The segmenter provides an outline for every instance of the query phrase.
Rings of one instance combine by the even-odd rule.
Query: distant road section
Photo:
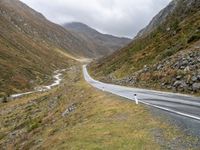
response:
[[[138,102],[152,107],[155,108],[169,112],[173,115],[174,114],[186,118],[194,120],[200,121],[200,97],[196,97],[180,94],[170,93],[144,89],[132,88],[121,86],[111,84],[103,83],[99,81],[97,81],[90,77],[90,76],[87,71],[86,65],[84,65],[83,68],[83,72],[85,80],[94,87],[104,91],[109,92],[116,95],[135,101],[135,93],[137,96]]]

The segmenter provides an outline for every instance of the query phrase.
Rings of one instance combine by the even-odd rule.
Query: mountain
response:
[[[91,41],[84,36],[70,30],[70,31],[60,26],[49,21],[42,15],[18,0],[1,0],[0,3],[0,72],[1,70],[0,79],[0,96],[8,95],[22,91],[26,91],[38,85],[46,83],[51,81],[52,72],[58,68],[65,68],[70,65],[76,63],[75,60],[85,58],[94,58],[106,55],[126,43],[129,39],[119,39],[118,44],[113,44],[117,38],[105,34],[106,39],[101,36],[97,37],[103,39],[98,41],[108,40],[110,36],[111,41],[105,41],[101,47],[101,43]]]
[[[119,84],[145,88],[149,88],[170,91],[174,91],[193,94],[193,93],[200,94],[200,40],[200,0],[174,0],[157,15],[153,19],[148,26],[139,32],[138,34],[130,44],[108,57],[104,58],[90,64],[89,68],[91,73],[98,79],[108,82],[113,82]]]
[[[52,72],[59,68],[65,68],[71,64],[76,62],[75,61],[63,55],[64,54],[71,57],[76,55],[78,57],[86,56],[85,55],[81,48],[81,40],[77,38],[60,26],[55,24],[48,21],[44,16],[30,8],[24,4],[17,0],[1,0],[0,3],[0,73],[0,97],[3,95],[7,95],[30,89],[39,84],[43,84],[51,81]]]
[[[174,9],[177,7],[178,1],[176,0],[172,0],[174,1],[171,1],[169,5],[160,11],[151,21],[145,28],[140,31],[139,32],[136,37],[137,38],[147,35],[155,29],[164,22],[165,22],[168,16],[173,13]]]
[[[73,23],[68,23],[63,25],[67,30],[71,31],[79,36],[80,36],[88,42],[90,46],[92,51],[94,51],[94,55],[96,52],[96,56],[99,56],[97,57],[108,55],[119,49],[128,44],[131,40],[127,38],[121,38],[106,34],[103,34],[90,27],[89,26],[82,23],[76,22],[71,22]]]

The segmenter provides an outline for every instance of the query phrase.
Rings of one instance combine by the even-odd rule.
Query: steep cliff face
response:
[[[63,25],[67,30],[71,31],[86,40],[89,46],[91,46],[91,48],[90,49],[96,53],[96,56],[100,57],[108,55],[119,49],[128,44],[131,40],[127,38],[121,38],[106,34],[103,34],[86,25],[82,23],[76,22],[71,22],[73,23],[68,23]]]
[[[109,82],[115,82],[121,84],[149,88],[169,90],[177,90],[181,92],[192,93],[199,93],[200,89],[200,82],[199,78],[200,72],[199,54],[200,48],[199,44],[200,36],[200,0],[174,0],[154,18],[148,26],[142,31],[138,35],[130,44],[119,51],[110,56],[91,64],[90,69],[94,76],[98,77],[103,80]],[[173,66],[173,63],[178,64],[178,66]],[[172,65],[169,60],[172,60]],[[185,59],[181,59],[182,56]]]

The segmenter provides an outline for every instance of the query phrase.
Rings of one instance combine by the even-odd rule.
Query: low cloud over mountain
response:
[[[135,36],[138,31],[146,25],[147,25],[150,20],[155,14],[159,12],[161,8],[165,7],[171,0],[122,0],[124,1],[118,0],[85,0],[80,2],[80,0],[52,0],[51,2],[48,0],[21,0],[33,8],[41,12],[49,19],[54,22],[62,24],[68,22],[72,22],[76,21],[85,23],[90,26],[104,33],[120,36],[126,36],[131,37]]]

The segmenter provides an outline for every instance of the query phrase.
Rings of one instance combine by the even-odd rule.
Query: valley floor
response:
[[[181,129],[170,125],[164,118],[156,117],[148,108],[141,105],[136,105],[132,102],[114,95],[102,92],[92,87],[85,82],[82,76],[82,71],[81,66],[76,66],[72,69],[66,71],[62,83],[58,86],[49,91],[31,94],[6,103],[0,103],[0,149],[78,149],[128,149],[156,149],[198,149],[198,139],[181,132]]]

